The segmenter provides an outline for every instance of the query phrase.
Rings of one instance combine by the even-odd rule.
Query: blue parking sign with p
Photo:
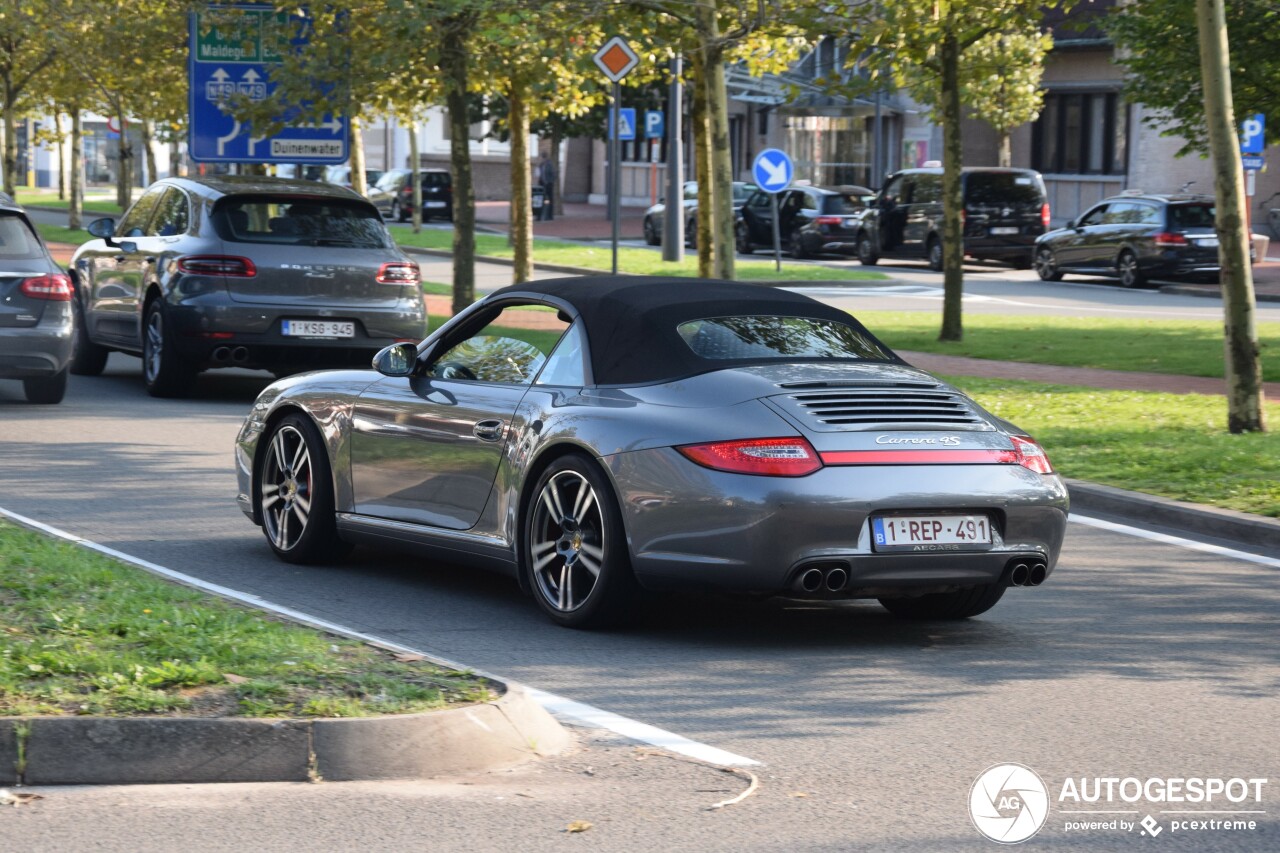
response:
[[[1265,118],[1263,114],[1256,114],[1245,119],[1241,124],[1241,132],[1240,136],[1241,152],[1245,154],[1261,154],[1265,146]]]
[[[664,124],[664,112],[655,110],[649,110],[645,112],[645,139],[660,139],[665,135]]]

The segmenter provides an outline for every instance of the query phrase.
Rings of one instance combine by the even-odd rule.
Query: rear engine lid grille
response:
[[[791,393],[768,398],[787,413],[797,417],[808,428],[821,431],[849,431],[899,429],[989,430],[993,428],[968,399],[937,384],[922,382],[858,382],[860,383],[793,384],[779,386],[796,389]]]

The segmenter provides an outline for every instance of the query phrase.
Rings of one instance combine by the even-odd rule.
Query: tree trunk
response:
[[[711,138],[706,100],[705,61],[701,51],[694,51],[691,58],[692,85],[691,126],[694,143],[694,173],[698,188],[698,203],[696,227],[696,242],[698,261],[698,276],[704,278],[714,278],[711,178]],[[682,197],[668,200],[667,205],[670,211],[683,215]]]
[[[366,164],[362,131],[362,120],[358,115],[352,114],[349,118],[349,128],[350,134],[349,145],[350,151],[349,162],[351,171],[352,190],[361,195],[366,195],[368,189],[366,179]]]
[[[129,208],[132,202],[133,159],[134,155],[128,136],[128,130],[124,110],[119,110],[118,115],[118,123],[120,128],[118,148],[117,191],[117,204],[123,211]]]
[[[169,146],[170,176],[187,177],[187,171],[183,162],[181,149],[177,138],[171,135],[171,139]]]
[[[83,132],[80,108],[73,108],[71,114],[70,193],[68,227],[72,229],[82,228],[84,179]]]
[[[411,176],[412,200],[413,211],[412,220],[412,229],[415,234],[420,233],[423,219],[422,212],[423,197],[422,193],[419,142],[419,124],[416,119],[408,123],[409,141],[409,165]]]
[[[944,294],[942,322],[939,341],[957,341],[962,340],[963,243],[961,167],[962,163],[961,104],[959,73],[960,47],[956,37],[949,33],[943,37],[940,46],[942,119],[943,129],[943,197],[944,219],[942,239],[944,274]]]
[[[1246,204],[1231,88],[1228,36],[1222,0],[1196,0],[1206,121],[1215,176],[1216,228],[1220,240],[1221,284],[1224,311],[1225,355],[1229,432],[1239,433],[1265,430],[1264,396],[1256,326],[1256,303],[1249,255],[1251,238],[1247,231]]]
[[[1011,133],[1008,129],[999,134],[998,165],[1003,168],[1008,168],[1012,167],[1012,146]]]
[[[698,3],[695,8],[700,47],[704,60],[702,85],[705,89],[706,108],[710,139],[710,167],[711,245],[713,278],[732,280],[734,276],[734,220],[732,206],[732,169],[723,47],[721,46],[716,7],[714,3]]]
[[[529,125],[528,102],[528,89],[526,81],[516,75],[511,79],[508,94],[509,113],[511,194],[510,233],[514,261],[512,282],[516,284],[531,280],[533,276],[532,250],[531,187],[531,172],[528,145]]]
[[[561,147],[563,143],[563,132],[560,125],[557,121],[552,129],[549,155],[553,165],[554,183],[552,197],[552,212],[554,216],[563,216],[564,211],[563,204],[563,178],[561,166]]]
[[[143,183],[148,186],[159,179],[153,124],[150,120],[142,120],[141,125],[141,140],[144,152],[146,175]]]
[[[55,113],[54,117],[55,127],[58,139],[57,145],[58,159],[58,200],[66,200],[67,186],[67,141],[63,133],[62,113]]]
[[[16,126],[17,122],[16,112],[11,98],[6,101],[3,118],[4,131],[3,182],[4,192],[12,197],[14,196],[17,177],[17,155],[18,151]]]
[[[472,21],[455,18],[446,22],[441,58],[441,67],[446,80],[446,106],[450,123],[450,148],[453,188],[453,312],[458,313],[470,305],[475,299],[475,206],[472,167],[469,143],[470,124],[466,98],[469,81],[468,37],[472,28]]]

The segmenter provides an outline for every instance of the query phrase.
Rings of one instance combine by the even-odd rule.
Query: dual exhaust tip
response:
[[[240,364],[244,363],[248,360],[249,352],[247,347],[241,346],[232,347],[222,346],[215,349],[212,354],[213,361],[222,364],[229,364],[227,363]]]
[[[1047,566],[1045,561],[1034,559],[1028,560],[1017,560],[1011,563],[1008,573],[1008,583],[1012,586],[1038,586],[1043,583],[1047,576]]]
[[[832,592],[837,592],[844,588],[849,578],[847,570],[840,566],[831,566],[826,568],[812,567],[807,569],[800,573],[795,583],[796,587],[805,593]]]

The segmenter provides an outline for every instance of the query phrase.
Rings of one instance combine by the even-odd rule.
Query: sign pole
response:
[[[620,124],[620,108],[621,90],[620,83],[614,82],[612,89],[612,131],[610,139],[610,215],[612,230],[612,272],[615,276],[618,272],[619,216],[621,181]]]
[[[775,265],[776,271],[781,272],[780,233],[777,193],[770,193],[772,216],[772,231],[775,259]]]

